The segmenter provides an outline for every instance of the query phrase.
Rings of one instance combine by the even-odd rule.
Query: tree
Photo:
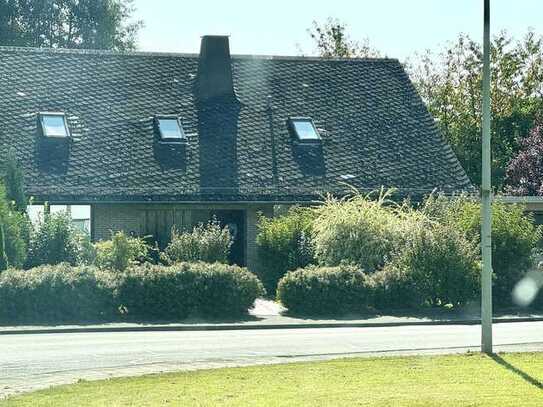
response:
[[[15,209],[20,212],[25,212],[26,210],[27,201],[24,192],[23,173],[19,164],[13,151],[9,151],[7,155],[4,171],[4,183],[6,190],[6,198],[8,201],[13,203]]]
[[[381,53],[370,46],[367,38],[361,42],[351,40],[346,31],[347,25],[336,19],[328,18],[325,23],[321,24],[313,20],[313,25],[308,31],[309,35],[314,41],[318,52],[321,57],[331,58],[334,57],[348,58],[361,57],[379,57]]]
[[[437,122],[445,138],[451,145],[471,179],[475,184],[480,184],[481,172],[481,132],[482,46],[466,35],[459,35],[457,40],[443,49],[439,56],[429,52],[419,57],[411,74],[420,93]],[[507,164],[518,151],[522,140],[528,133],[542,107],[543,85],[543,38],[530,31],[521,41],[515,41],[506,33],[502,32],[494,38],[491,45],[492,81],[491,85],[492,95],[492,170],[495,186],[501,189]]]
[[[142,26],[142,21],[131,21],[134,11],[133,0],[0,0],[0,45],[38,47],[128,50],[135,49],[137,32]]]
[[[5,245],[4,241],[5,239],[3,223],[0,220],[0,272],[8,268],[8,262],[7,257],[5,253]]]
[[[6,199],[5,188],[0,180],[0,224],[3,234],[3,242],[5,259],[10,266],[15,267],[21,267],[26,259],[27,241],[27,235],[29,234],[30,224],[27,214],[16,211],[11,203]]]
[[[507,168],[506,175],[506,191],[511,194],[516,195],[530,195],[543,196],[543,123],[538,123],[532,129],[529,136],[522,140],[520,150],[516,157],[512,159]]]

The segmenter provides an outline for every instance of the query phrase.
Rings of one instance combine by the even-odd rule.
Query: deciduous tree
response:
[[[481,104],[482,74],[482,46],[467,35],[459,35],[456,41],[443,49],[439,54],[429,52],[417,58],[411,65],[410,73],[447,141],[451,144],[466,171],[474,183],[480,184],[481,162]],[[491,45],[492,103],[492,167],[494,186],[501,188],[508,163],[518,152],[522,141],[527,135],[542,107],[543,87],[543,38],[530,31],[523,39],[516,41],[506,33],[501,33],[494,38]]]
[[[357,41],[351,39],[347,32],[347,25],[337,19],[329,18],[323,24],[313,20],[312,28],[308,29],[308,33],[315,43],[316,49],[320,56],[328,58],[337,57],[345,58],[364,57],[379,57],[381,53],[369,45],[369,41],[366,39],[361,42]]]
[[[526,195],[543,196],[543,124],[538,123],[531,131],[529,136],[522,140],[520,152],[512,159],[507,168],[506,175],[506,192],[515,195]]]
[[[0,0],[0,45],[38,47],[98,49],[129,50],[136,48],[136,35],[143,22],[132,20],[134,11],[133,0]]]

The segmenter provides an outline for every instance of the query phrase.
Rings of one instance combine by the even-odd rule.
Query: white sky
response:
[[[209,34],[227,34],[231,36],[231,51],[235,54],[299,55],[297,44],[308,54],[314,53],[314,46],[306,31],[314,20],[323,21],[329,16],[338,18],[346,23],[353,39],[368,39],[373,46],[388,56],[403,60],[417,51],[431,50],[453,39],[461,32],[467,33],[478,39],[482,36],[482,0],[297,0],[250,1],[234,0],[207,0],[195,1],[171,0],[136,0],[137,18],[144,20],[146,27],[140,32],[139,47],[145,51],[199,52],[200,35]],[[493,33],[505,29],[517,37],[524,35],[529,27],[543,34],[543,0],[491,0]]]

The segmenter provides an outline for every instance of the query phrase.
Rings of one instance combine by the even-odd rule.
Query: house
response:
[[[203,36],[199,54],[183,54],[37,49],[0,47],[0,154],[13,147],[24,169],[27,194],[37,203],[91,206],[91,235],[94,240],[109,238],[110,231],[121,230],[139,235],[153,235],[160,245],[166,245],[172,225],[186,228],[215,216],[236,231],[231,261],[253,267],[256,261],[255,240],[258,213],[271,217],[274,206],[313,202],[327,193],[344,194],[353,186],[365,192],[384,186],[397,188],[401,194],[418,196],[438,189],[447,193],[471,188],[470,182],[450,147],[443,141],[432,118],[397,59],[327,59],[308,57],[230,56],[228,36]]]

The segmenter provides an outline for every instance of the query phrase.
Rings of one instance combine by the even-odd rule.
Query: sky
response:
[[[371,45],[385,55],[403,60],[427,49],[436,49],[454,39],[460,32],[469,34],[475,38],[482,38],[482,0],[271,0],[266,1],[218,0],[135,0],[136,17],[146,23],[139,36],[139,49],[146,51],[160,51],[198,53],[200,36],[207,34],[230,35],[230,45],[232,54],[297,55],[303,54],[311,55],[316,52],[307,31],[314,19],[322,23],[329,17],[337,18],[347,24],[350,36],[356,40],[368,39]],[[519,39],[531,28],[543,34],[543,0],[491,0],[492,32],[506,30]]]

